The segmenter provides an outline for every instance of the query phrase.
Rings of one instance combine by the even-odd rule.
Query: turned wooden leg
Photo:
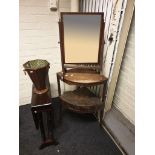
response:
[[[39,127],[38,114],[36,110],[35,112],[32,108],[31,110],[32,114],[35,125],[36,129],[39,129]]]
[[[53,124],[53,115],[51,111],[48,111],[47,114],[47,120],[48,134],[48,138],[52,138],[51,137],[53,138],[53,134],[52,133],[54,125]]]
[[[58,89],[58,93],[60,97],[61,95],[61,91],[60,82],[60,78],[58,74],[57,75],[57,79]]]
[[[53,131],[53,124],[52,126],[53,122],[53,112],[51,111],[46,111],[46,115],[47,115],[46,119],[47,127],[47,138],[46,136],[44,128],[43,118],[42,116],[42,112],[39,113],[39,122],[41,134],[42,139],[42,143],[39,148],[40,149],[42,149],[48,146],[52,145],[56,145],[58,144],[55,140],[53,136],[52,129]]]
[[[47,146],[46,141],[46,137],[44,128],[43,119],[42,112],[39,112],[38,116],[39,114],[39,123],[41,135],[42,140],[42,144],[40,145],[39,149],[42,149]]]
[[[59,143],[55,141],[57,140],[55,140],[53,135],[54,123],[54,115],[53,110],[51,110],[47,112],[47,119],[48,133],[48,138],[51,143],[51,144],[56,145]]]
[[[38,113],[39,117],[39,124],[41,133],[42,141],[45,141],[46,139],[44,127],[43,120],[42,112],[40,112]]]

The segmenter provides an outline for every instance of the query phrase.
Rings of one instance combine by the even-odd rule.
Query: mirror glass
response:
[[[64,47],[65,63],[98,63],[99,46],[100,34],[101,19],[101,15],[96,15],[85,14],[87,15],[81,14],[82,15],[74,14],[70,14],[72,15],[67,14],[65,15],[63,15],[64,33]]]

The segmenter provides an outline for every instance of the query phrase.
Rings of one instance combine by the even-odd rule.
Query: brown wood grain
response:
[[[80,12],[61,12],[61,18],[59,22],[59,29],[60,41],[61,55],[62,67],[62,71],[65,72],[67,66],[65,67],[63,67],[67,64],[67,65],[72,64],[77,65],[81,64],[88,65],[92,65],[90,64],[94,65],[94,68],[99,67],[100,71],[102,70],[103,53],[104,36],[104,31],[105,23],[103,19],[104,15],[104,13],[96,13],[92,12],[94,13],[86,12],[88,13]],[[98,58],[98,62],[96,63],[84,63],[86,62],[81,63],[66,63],[65,60],[64,39],[64,28],[63,21],[64,23],[63,19],[64,21],[63,15],[100,15],[101,17],[100,28],[100,32],[99,47]]]
[[[74,73],[70,72],[72,73],[67,73],[59,72],[58,74],[60,77],[60,79],[68,84],[73,85],[89,86],[90,86],[102,84],[106,81],[107,81],[107,78],[103,75],[101,75],[94,72],[96,71],[88,73],[87,72],[85,73],[79,73],[81,72],[77,73],[73,72]]]

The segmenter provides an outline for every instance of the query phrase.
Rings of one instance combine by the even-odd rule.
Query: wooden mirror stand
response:
[[[58,91],[61,102],[64,107],[73,111],[81,113],[92,113],[100,111],[100,118],[104,117],[103,116],[104,106],[105,92],[106,84],[108,79],[103,75],[101,75],[103,58],[103,50],[104,38],[103,40],[104,32],[104,28],[103,13],[68,13],[64,12],[66,13],[61,13],[61,21],[59,21],[60,43],[61,53],[62,71],[57,74]],[[74,91],[67,91],[62,94],[61,93],[60,80],[68,84],[77,86]],[[100,85],[100,91],[99,95],[96,95],[90,91],[90,87]]]

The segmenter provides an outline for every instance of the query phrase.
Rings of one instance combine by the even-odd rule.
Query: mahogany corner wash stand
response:
[[[57,79],[59,96],[61,100],[62,106],[73,111],[80,113],[94,113],[99,112],[100,116],[100,125],[103,118],[104,111],[106,90],[107,78],[102,74],[103,60],[104,34],[104,29],[105,25],[104,20],[104,14],[102,13],[65,12],[61,12],[61,17],[59,23],[60,45],[61,50],[61,54],[62,72],[57,72]],[[67,91],[61,94],[60,80],[70,85],[75,85],[76,89],[73,91]],[[99,93],[94,93],[91,91],[92,87],[99,89]]]
[[[100,122],[101,125],[104,112],[104,106],[105,92],[105,88],[107,83],[107,79],[105,76],[97,74],[98,73],[84,73],[74,72],[74,69],[73,69],[69,71],[71,72],[65,73],[61,72],[57,73],[58,90],[60,99],[61,99],[62,106],[73,111],[80,113],[94,113],[99,112]],[[73,91],[67,91],[62,94],[61,93],[60,80],[70,85],[76,85],[77,87],[78,88]],[[100,96],[95,95],[95,94],[87,88],[93,86],[98,86],[96,85],[100,85],[100,88],[102,88],[102,95]],[[103,87],[101,86],[104,85]]]

